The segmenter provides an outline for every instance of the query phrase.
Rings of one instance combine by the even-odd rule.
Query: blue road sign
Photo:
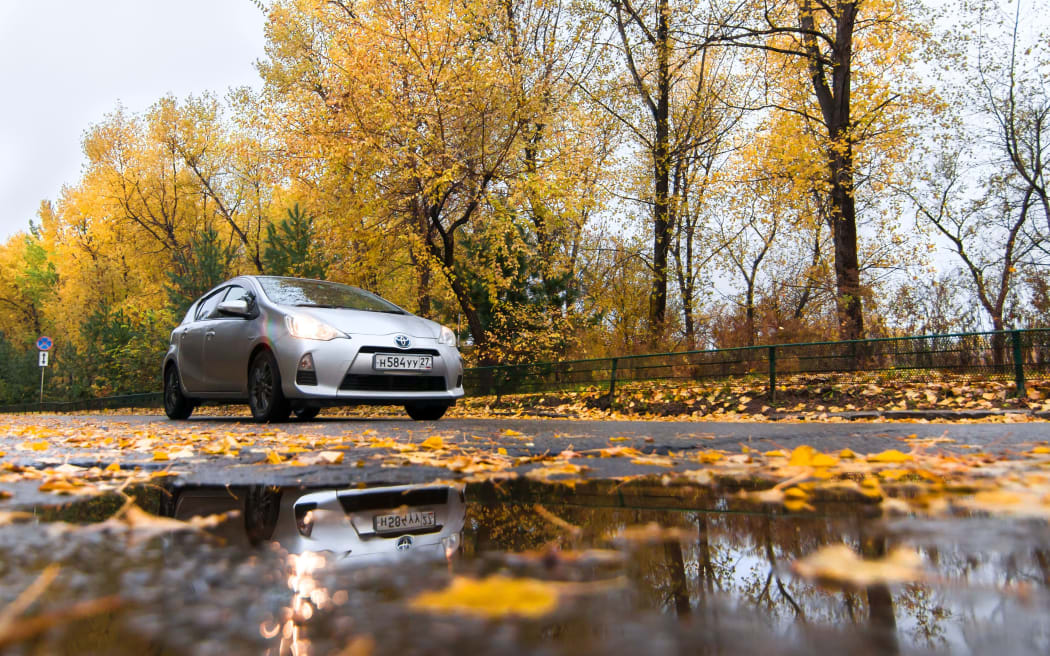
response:
[[[37,348],[42,351],[48,351],[52,347],[53,343],[52,338],[45,336],[41,336],[36,342]]]

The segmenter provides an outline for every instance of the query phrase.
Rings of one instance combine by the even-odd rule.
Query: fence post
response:
[[[1022,347],[1021,331],[1016,329],[1011,332],[1013,351],[1014,369],[1016,388],[1016,394],[1017,398],[1025,398],[1026,394],[1025,389],[1024,362],[1024,357]]]
[[[609,389],[608,395],[610,404],[611,404],[615,393],[616,378],[617,370],[618,358],[612,358],[610,374]]]
[[[768,347],[769,373],[769,399],[771,403],[775,402],[776,378],[776,347],[772,345]]]

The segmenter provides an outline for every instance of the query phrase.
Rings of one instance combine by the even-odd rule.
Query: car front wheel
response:
[[[420,421],[435,421],[440,419],[445,413],[449,406],[444,404],[409,404],[405,406],[406,411],[413,420]]]
[[[291,408],[282,391],[280,375],[276,360],[270,351],[262,351],[253,359],[249,369],[248,383],[249,395],[249,406],[254,420],[262,422],[277,422],[286,420],[289,415]]]
[[[165,372],[164,381],[164,407],[166,415],[172,420],[184,420],[190,416],[194,408],[193,402],[184,395],[181,389],[179,374],[175,365],[170,365]]]

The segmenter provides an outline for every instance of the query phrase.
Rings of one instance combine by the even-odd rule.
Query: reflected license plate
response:
[[[376,353],[373,358],[373,369],[380,370],[431,371],[433,366],[433,355],[408,355],[400,354]]]
[[[434,511],[411,511],[403,513],[376,515],[373,519],[373,525],[376,533],[386,533],[399,532],[427,528],[432,528],[436,526],[436,519]]]

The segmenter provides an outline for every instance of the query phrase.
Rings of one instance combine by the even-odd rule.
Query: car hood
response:
[[[400,334],[421,338],[436,338],[440,336],[440,326],[434,322],[409,314],[403,315],[347,309],[297,307],[291,311],[311,316],[326,323],[336,329],[349,334],[381,335]]]

